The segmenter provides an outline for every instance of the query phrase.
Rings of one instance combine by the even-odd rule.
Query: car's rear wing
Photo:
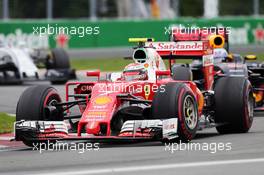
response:
[[[155,49],[163,59],[202,59],[204,55],[208,55],[213,53],[212,49],[209,44],[208,40],[204,41],[189,41],[169,42],[145,42],[145,47],[150,47]]]
[[[213,85],[214,75],[214,70],[213,72],[214,67],[213,54],[213,48],[210,43],[210,40],[206,40],[204,41],[190,41],[168,42],[145,42],[145,47],[150,47],[154,48],[163,59],[165,58],[169,59],[169,66],[171,70],[173,63],[174,65],[175,61],[174,59],[198,59],[202,61],[202,68],[204,76],[204,82],[206,91],[207,90],[211,90]]]

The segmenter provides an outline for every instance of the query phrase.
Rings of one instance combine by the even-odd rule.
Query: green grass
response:
[[[74,69],[79,70],[93,70],[98,69],[102,71],[119,71],[123,69],[128,64],[132,62],[132,60],[126,60],[122,58],[100,58],[98,59],[71,59],[71,64]]]
[[[264,61],[264,54],[258,54],[257,56],[258,60],[263,61]]]
[[[1,111],[0,116],[0,134],[7,133],[9,133],[13,131],[13,125],[15,121],[15,117],[13,116],[7,115],[6,113],[2,113]]]
[[[71,59],[71,64],[74,69],[79,70],[94,70],[98,69],[102,71],[119,71],[123,70],[126,65],[133,62],[132,60],[126,60],[122,58],[111,58],[103,59],[105,58],[93,59],[87,59],[82,58],[78,59]],[[191,61],[189,60],[179,60],[177,62],[184,63],[188,63]],[[165,61],[165,62],[168,67],[168,61]]]
[[[122,58],[104,58],[92,59],[88,59],[82,58],[84,59],[71,59],[71,66],[77,70],[93,70],[98,69],[102,71],[119,71],[123,70],[126,65],[132,62],[132,60],[126,60]],[[258,61],[264,61],[264,54],[259,54],[258,57]],[[178,63],[190,63],[190,60],[177,60]],[[167,61],[164,62],[167,64]]]

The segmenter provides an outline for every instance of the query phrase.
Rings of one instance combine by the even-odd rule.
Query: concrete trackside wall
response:
[[[91,48],[128,46],[132,45],[127,42],[129,37],[153,37],[156,41],[161,40],[168,40],[168,33],[165,33],[169,26],[181,25],[187,27],[195,26],[200,27],[220,26],[231,27],[230,44],[235,45],[244,45],[253,44],[264,45],[264,18],[238,17],[240,18],[223,18],[207,20],[208,19],[181,18],[173,20],[110,20],[92,21],[81,19],[83,20],[54,20],[50,21],[44,20],[22,20],[0,21],[0,40],[5,42],[10,45],[15,45],[19,44],[18,41],[22,41],[31,47],[55,47],[59,45],[70,48]],[[59,34],[63,29],[65,34]],[[51,34],[44,34],[45,30]]]

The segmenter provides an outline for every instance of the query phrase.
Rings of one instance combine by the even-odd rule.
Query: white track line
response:
[[[85,175],[92,174],[97,174],[116,173],[120,173],[142,171],[152,170],[150,171],[157,170],[168,169],[183,168],[192,167],[211,166],[236,164],[253,163],[264,162],[264,158],[259,158],[257,159],[243,159],[233,160],[213,161],[196,162],[190,163],[183,163],[159,165],[155,165],[137,166],[125,167],[121,168],[117,167],[116,168],[92,169],[72,171],[62,172],[53,172],[57,175],[72,175],[72,174],[76,175],[80,175],[85,174]],[[40,173],[41,175],[45,175],[47,174],[45,173]],[[46,173],[49,174],[52,172],[48,172],[50,173]]]
[[[11,141],[9,140],[14,139],[14,137],[4,137],[0,136],[0,141]]]
[[[2,148],[6,148],[8,147],[4,145],[0,145],[0,151]]]
[[[8,147],[4,145],[0,145],[0,152],[2,152],[6,151],[6,150]]]

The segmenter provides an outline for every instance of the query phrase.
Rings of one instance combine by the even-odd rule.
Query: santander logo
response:
[[[154,47],[156,50],[161,51],[170,51],[174,50],[178,51],[193,50],[203,50],[203,42],[201,41],[191,41],[193,42],[187,41],[182,41],[180,42],[149,42],[145,44],[148,47]]]

